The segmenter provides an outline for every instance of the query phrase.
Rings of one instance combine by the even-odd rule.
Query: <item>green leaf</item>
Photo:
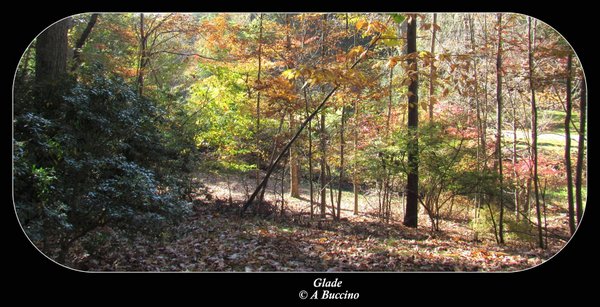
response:
[[[399,24],[400,24],[407,18],[403,15],[401,14],[392,14],[392,17],[395,22]]]

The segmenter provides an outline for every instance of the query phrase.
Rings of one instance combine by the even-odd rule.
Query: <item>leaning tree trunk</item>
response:
[[[566,105],[565,109],[566,113],[564,125],[565,131],[565,149],[564,153],[565,165],[567,180],[567,190],[568,212],[568,222],[571,235],[573,235],[575,231],[575,215],[573,191],[572,164],[571,166],[571,139],[570,130],[572,110],[571,83],[572,55],[569,52],[567,62],[566,91]]]
[[[253,203],[256,197],[261,190],[267,183],[272,173],[287,152],[297,139],[307,125],[325,106],[330,97],[339,89],[340,85],[337,85],[329,91],[315,109],[303,122],[299,127],[297,131],[280,152],[275,160],[271,163],[265,175],[262,180],[248,199],[240,211],[241,216]],[[365,58],[368,51],[378,42],[382,34],[378,34],[375,38],[373,38],[365,49],[364,56],[359,57],[350,67],[349,70],[353,69]]]
[[[68,40],[68,31],[70,20],[66,18],[54,24],[48,28],[37,37],[36,42],[35,73],[35,82],[39,85],[51,84],[62,78],[66,74],[67,68]]]
[[[587,102],[586,87],[585,77],[582,71],[581,79],[580,110],[580,124],[578,144],[578,149],[576,167],[575,189],[576,195],[576,207],[577,225],[580,224],[583,212],[582,186],[583,176],[583,165],[585,154],[585,139],[586,117],[586,107]]]
[[[403,222],[405,226],[417,228],[418,224],[418,199],[419,195],[418,188],[418,136],[417,132],[418,126],[418,80],[417,59],[415,57],[408,59],[407,63],[409,68],[408,75],[410,79],[408,86],[408,128],[409,132],[408,153],[407,199],[406,206],[406,210]],[[413,54],[417,52],[416,37],[416,14],[409,17],[407,25],[407,54]]]
[[[73,57],[73,63],[71,67],[71,71],[76,70],[80,66],[81,62],[81,55],[82,49],[88,38],[91,32],[97,21],[99,14],[97,13],[92,14],[88,23],[86,27],[77,41],[74,48]]]

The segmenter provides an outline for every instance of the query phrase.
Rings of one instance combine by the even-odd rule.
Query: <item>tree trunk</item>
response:
[[[353,136],[353,150],[354,154],[353,177],[353,183],[354,205],[354,215],[358,215],[359,211],[358,204],[358,194],[359,190],[358,183],[358,163],[357,159],[358,147],[358,104],[356,99],[354,102],[354,108],[355,116]]]
[[[503,226],[504,213],[503,192],[503,181],[502,148],[502,71],[502,14],[498,14],[498,46],[496,62],[497,92],[496,94],[497,98],[497,126],[496,146],[499,180],[499,199],[500,213],[498,222],[499,240],[500,245],[504,243]]]
[[[325,113],[321,112],[319,132],[320,142],[321,157],[320,158],[320,206],[321,206],[320,210],[321,218],[325,218],[326,212],[326,155],[325,122]],[[324,64],[325,62],[325,55],[326,51],[325,42],[326,36],[327,14],[323,14],[323,18],[321,38],[321,63]]]
[[[80,56],[84,45],[90,34],[97,21],[99,14],[95,13],[91,15],[89,22],[76,43],[74,48],[73,59],[73,64],[71,67],[71,71],[73,71],[81,65],[81,60]]]
[[[567,183],[568,218],[568,222],[571,235],[573,235],[575,231],[575,215],[573,191],[572,164],[571,166],[571,141],[570,128],[572,112],[571,82],[572,58],[572,54],[569,53],[567,61],[566,93],[566,105],[565,109],[566,113],[564,125],[565,133],[565,149],[564,154]]]
[[[416,58],[412,58],[407,61],[409,69],[408,74],[410,81],[408,85],[408,122],[407,124],[409,132],[408,153],[407,200],[406,209],[403,224],[409,227],[417,228],[418,224],[418,199],[419,195],[418,186],[418,117],[418,74]],[[416,40],[416,15],[412,14],[408,19],[407,28],[407,54],[411,54],[416,53],[417,49]]]
[[[544,245],[542,227],[542,222],[539,197],[538,161],[537,146],[537,109],[535,91],[533,69],[534,62],[532,43],[535,39],[535,35],[532,36],[532,21],[531,17],[528,17],[528,28],[529,38],[528,43],[529,63],[529,83],[531,94],[531,101],[532,125],[531,129],[532,139],[533,177],[535,204],[537,220],[538,238],[539,247],[543,249]]]
[[[260,181],[260,120],[260,104],[261,92],[260,88],[257,92],[256,113],[256,137],[255,144],[257,152],[256,163],[256,181],[258,185]],[[261,12],[259,19],[259,30],[258,53],[258,64],[257,83],[260,87],[261,81],[262,55],[262,40],[263,28],[262,24],[263,22],[263,15]]]
[[[517,168],[517,157],[518,159],[517,150],[517,132],[516,134],[517,126],[517,115],[516,110],[517,108],[515,103],[511,96],[512,107],[513,127],[512,154],[513,152],[512,160],[513,168],[514,192],[515,220],[519,221],[520,216],[519,207],[520,203],[519,202],[519,180]]]
[[[435,54],[436,27],[437,19],[437,14],[435,13],[433,14],[432,35],[431,47],[430,51],[433,58],[430,65],[429,100],[429,120],[431,121],[433,120],[434,94],[434,88],[435,76],[436,72],[434,64]]]
[[[341,217],[341,207],[342,189],[342,185],[344,174],[344,152],[345,146],[344,131],[345,127],[344,122],[345,106],[343,106],[342,109],[341,121],[340,136],[340,167],[338,185],[337,209],[337,219],[339,220]]]
[[[300,197],[299,188],[300,175],[299,174],[300,165],[298,159],[298,155],[295,148],[296,146],[292,145],[290,149],[290,197],[298,198]],[[296,125],[296,121],[293,113],[290,113],[290,133],[293,133],[297,129]]]
[[[297,150],[294,144],[290,149],[290,197],[299,198],[300,196],[299,190],[300,174],[300,165]],[[289,54],[291,49],[290,22],[290,14],[285,14],[286,32],[286,53]],[[294,112],[292,109],[290,112],[290,134],[294,133],[297,124]],[[289,66],[291,65],[286,65],[288,69],[293,68]]]
[[[147,62],[147,35],[145,32],[145,28],[144,15],[142,12],[140,15],[140,46],[138,63],[137,78],[137,85],[138,93],[141,97],[143,94],[145,73],[145,69]]]
[[[393,67],[391,67],[390,70],[389,79],[390,77],[389,86],[389,98],[388,103],[387,118],[386,122],[385,139],[386,143],[389,139],[389,137],[391,122],[392,109],[393,95],[393,81],[392,83],[393,77]]]
[[[320,163],[320,177],[319,175],[320,183],[320,212],[321,218],[325,218],[326,210],[326,151],[325,128],[324,130],[325,124],[325,117],[324,112],[321,113],[320,122],[319,132],[320,136],[320,148],[321,152]]]
[[[478,173],[482,171],[482,166],[485,167],[485,137],[483,131],[481,105],[479,97],[480,93],[479,94],[478,65],[477,58],[473,58],[473,69],[475,88],[476,120],[477,118],[477,136],[478,134],[476,151],[477,171]],[[469,14],[469,25],[470,35],[471,51],[476,55],[475,34],[475,30],[474,26],[473,15]],[[479,216],[479,211],[481,207],[481,200],[483,196],[481,193],[479,185],[476,188],[474,211],[474,219],[476,222]],[[430,89],[430,96],[433,92]]]
[[[308,173],[309,175],[309,179],[310,191],[309,189],[310,197],[310,214],[311,220],[314,216],[314,203],[313,196],[314,198],[313,175],[313,166],[312,161],[313,163],[312,154],[312,125],[310,121],[308,123],[308,159],[309,169]],[[304,87],[303,91],[305,102],[305,112],[308,119],[309,113],[309,103],[307,95],[307,89]]]
[[[39,85],[51,84],[63,78],[66,73],[67,69],[68,39],[68,31],[70,20],[66,18],[52,25],[39,35],[36,40],[35,75],[35,82]]]
[[[582,72],[581,77],[582,82],[581,83],[580,106],[580,123],[578,147],[576,166],[575,191],[576,195],[576,207],[577,225],[580,224],[583,212],[582,181],[583,183],[583,166],[585,154],[585,141],[586,137],[585,135],[586,123],[587,97],[585,77]]]

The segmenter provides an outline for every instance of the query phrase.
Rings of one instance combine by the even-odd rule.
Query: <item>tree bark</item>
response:
[[[358,194],[359,190],[358,183],[358,163],[357,159],[358,147],[358,105],[357,100],[354,100],[354,113],[355,111],[354,117],[353,150],[354,154],[353,177],[353,183],[354,205],[354,215],[358,215],[359,210],[358,205]]]
[[[308,123],[308,160],[309,168],[308,175],[309,173],[310,195],[310,214],[311,220],[314,216],[314,203],[313,196],[314,198],[313,175],[313,166],[312,161],[313,163],[312,154],[312,125],[310,121]],[[305,102],[305,109],[306,117],[309,118],[309,103],[307,95],[307,90],[305,87],[303,90]]]
[[[257,185],[260,181],[260,133],[259,135],[260,129],[260,105],[261,91],[259,90],[257,91],[256,114],[256,137],[255,144],[257,152],[256,162],[257,166],[256,173],[256,179]],[[258,63],[257,84],[260,85],[261,81],[262,55],[262,39],[263,29],[262,25],[263,21],[263,15],[261,12],[259,19],[259,25],[258,58]]]
[[[430,64],[430,72],[429,95],[429,120],[432,121],[433,119],[433,115],[434,99],[433,101],[434,93],[434,88],[435,76],[436,72],[434,64],[435,54],[435,47],[436,33],[437,13],[433,13],[432,34],[431,48],[430,51],[433,58]]]
[[[51,84],[63,78],[66,73],[67,69],[68,39],[68,32],[70,20],[66,18],[52,25],[39,35],[36,40],[36,51],[35,82],[39,85]]]
[[[81,60],[80,56],[81,56],[82,49],[90,34],[97,21],[99,14],[95,13],[92,14],[88,23],[86,27],[77,41],[74,48],[73,59],[73,64],[71,67],[71,72],[78,68],[81,64]]]
[[[497,98],[497,126],[496,146],[499,180],[499,199],[500,213],[498,222],[499,240],[500,245],[504,243],[503,226],[504,213],[503,192],[503,178],[502,151],[502,99],[502,14],[498,14],[498,45],[496,63],[497,90],[496,94]]]
[[[337,219],[339,220],[341,217],[341,207],[342,189],[342,185],[344,174],[344,152],[345,146],[344,131],[345,127],[344,123],[345,107],[344,105],[342,108],[341,122],[340,135],[340,167],[338,185],[337,209]]]
[[[386,143],[389,139],[389,137],[391,122],[392,109],[393,95],[393,67],[390,68],[389,79],[390,79],[389,84],[389,97],[388,104],[387,117],[386,124],[385,137]]]
[[[586,127],[587,93],[585,77],[582,71],[581,78],[580,107],[580,124],[578,144],[578,148],[576,166],[575,191],[576,193],[576,207],[577,225],[580,224],[583,212],[583,199],[582,194],[583,172],[583,166],[585,154],[585,141],[586,137],[585,132]]]
[[[326,211],[326,151],[325,128],[325,115],[323,111],[320,115],[319,136],[321,156],[320,159],[320,173],[319,177],[320,183],[320,217],[325,219]],[[321,63],[324,64],[325,62],[325,47],[327,14],[323,14],[322,30],[321,35]]]
[[[529,38],[528,43],[529,63],[529,85],[531,93],[531,112],[532,120],[531,118],[532,125],[531,129],[532,139],[532,143],[533,173],[533,179],[535,203],[537,221],[538,239],[539,247],[543,249],[544,247],[541,212],[540,208],[539,191],[538,165],[537,142],[537,109],[535,91],[533,70],[534,60],[533,56],[534,52],[532,44],[535,40],[535,36],[532,31],[532,21],[531,17],[528,17],[528,34]]]
[[[416,58],[411,58],[407,61],[409,69],[408,74],[410,80],[408,87],[408,121],[407,125],[409,130],[408,155],[407,198],[406,210],[404,218],[404,225],[410,227],[417,228],[418,224],[418,199],[419,195],[418,186],[418,131],[418,74]],[[413,54],[417,52],[416,37],[416,15],[408,16],[407,29],[407,54]]]
[[[290,149],[290,197],[299,198],[300,196],[299,188],[300,178],[300,165],[297,151],[294,145]],[[290,14],[285,14],[286,30],[286,50],[289,55],[291,48],[291,37],[289,32],[290,30]],[[293,133],[296,129],[296,125],[297,125],[295,116],[294,111],[290,111],[290,133]]]
[[[514,190],[515,220],[519,221],[520,216],[519,211],[520,202],[519,201],[519,178],[517,168],[517,161],[518,157],[517,152],[517,119],[516,104],[511,95],[512,109],[513,128],[512,145],[512,160],[513,170]]]
[[[290,197],[298,198],[300,197],[299,188],[300,175],[299,173],[300,165],[298,159],[298,155],[295,147],[293,144],[290,150]],[[290,114],[290,133],[296,132],[296,120],[292,111]]]
[[[567,62],[566,91],[566,104],[565,109],[566,113],[564,125],[565,133],[565,149],[564,154],[567,183],[568,218],[568,222],[571,235],[573,235],[575,231],[575,215],[573,191],[572,165],[571,162],[571,139],[570,128],[572,112],[571,82],[572,58],[572,54],[569,52]]]

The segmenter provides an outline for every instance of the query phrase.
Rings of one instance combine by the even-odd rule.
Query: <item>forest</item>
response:
[[[12,159],[13,199],[16,216],[27,238],[42,254],[58,264],[81,271],[225,272],[454,271],[521,271],[540,265],[561,251],[582,222],[587,200],[587,91],[585,75],[575,51],[562,35],[540,19],[513,13],[88,13],[67,17],[43,29],[24,52],[14,74]]]

